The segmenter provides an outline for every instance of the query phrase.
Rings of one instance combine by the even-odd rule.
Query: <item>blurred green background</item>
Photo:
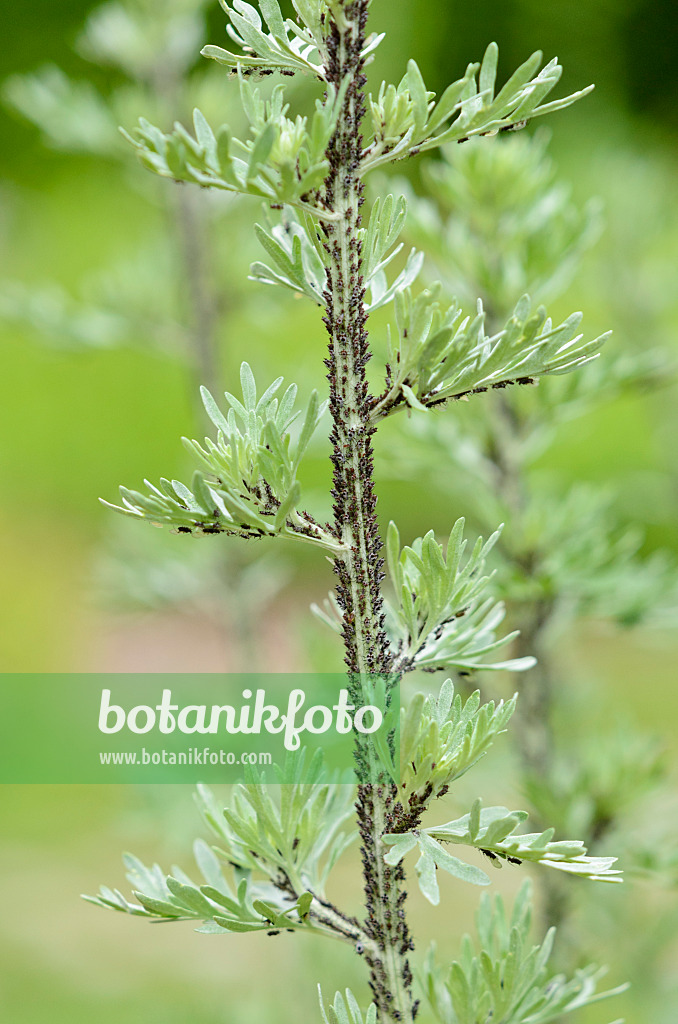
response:
[[[109,559],[113,516],[96,499],[115,499],[118,484],[186,472],[179,436],[196,431],[192,376],[181,361],[165,359],[143,336],[122,347],[67,346],[16,320],[1,326],[0,460],[0,668],[4,671],[238,670],[254,655],[263,669],[335,668],[340,653],[307,614],[308,602],[321,599],[332,583],[330,569],[314,556],[285,551],[259,574],[251,551],[229,555],[227,588],[175,600],[124,602],[124,577],[155,532],[133,524],[126,564]],[[186,788],[2,787],[0,1013],[6,1021],[199,1022],[317,1019],[315,985],[320,980],[328,992],[351,983],[363,996],[361,963],[349,950],[306,945],[306,937],[222,939],[193,935],[189,926],[156,927],[96,911],[76,898],[104,882],[121,885],[120,850],[130,847],[143,858],[187,862],[197,817]],[[584,5],[489,0],[470,5],[372,0],[372,28],[389,32],[369,73],[372,81],[399,79],[409,55],[417,59],[429,87],[439,91],[495,38],[500,45],[500,75],[507,74],[536,47],[561,58],[568,92],[595,81],[594,95],[551,119],[552,153],[578,199],[602,198],[606,229],[557,313],[583,308],[589,332],[612,329],[630,348],[662,347],[678,358],[678,209],[675,186],[678,168],[678,23],[673,5],[642,0],[592,0]],[[0,114],[1,277],[31,287],[52,283],[80,295],[83,280],[142,249],[149,235],[162,231],[164,211],[131,154],[127,172],[117,160],[47,149],[35,127],[4,109]],[[562,424],[546,469],[562,482],[607,481],[627,519],[646,529],[646,551],[665,546],[678,555],[676,390],[673,385],[648,394],[618,397],[592,415]],[[324,332],[314,311],[246,282],[247,263],[256,253],[245,232],[259,212],[255,204],[236,209],[237,230],[221,219],[217,230],[234,235],[223,287],[235,297],[221,349],[221,369],[228,384],[245,356],[262,378],[281,373],[305,386],[323,387]],[[676,753],[676,637],[664,629],[621,633],[602,621],[588,621],[562,647],[573,680],[596,684],[590,695],[602,722],[614,703]],[[72,46],[92,5],[81,0],[38,0],[6,13],[1,78],[52,62],[110,95],[122,82],[119,72],[85,62]],[[678,1014],[654,979],[669,977],[676,936],[655,934],[659,956],[630,994],[582,1019],[600,1024],[625,1013],[629,1021],[673,1024]],[[416,480],[387,477],[381,490],[380,513],[412,530],[445,529],[461,513],[433,491],[420,500]],[[454,889],[454,921],[435,916],[414,899],[414,932],[424,941],[433,931],[448,954],[470,921],[477,893]],[[640,970],[653,956],[652,935],[640,934],[629,907],[616,948],[600,948],[600,959],[612,963],[634,943]],[[320,446],[309,467],[307,485],[322,494],[330,481],[325,451]],[[359,890],[350,856],[335,885],[358,905]],[[675,895],[637,885],[637,908],[663,904]],[[209,41],[222,43],[224,17],[216,2],[209,8]],[[387,429],[377,444],[377,472],[392,438]],[[504,870],[500,880],[508,894],[518,887],[515,875]],[[267,612],[247,622],[262,593]],[[495,751],[488,773],[509,756]]]

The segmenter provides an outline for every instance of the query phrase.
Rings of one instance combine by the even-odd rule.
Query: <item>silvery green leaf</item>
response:
[[[490,134],[523,126],[530,119],[568,106],[589,93],[592,86],[545,105],[542,101],[559,81],[562,70],[555,58],[535,75],[541,61],[541,53],[535,53],[512,75],[502,89],[495,95],[495,84],[498,55],[496,44],[491,42],[481,64],[470,64],[463,78],[449,86],[437,105],[433,94],[427,91],[418,67],[414,61],[409,62],[407,72],[397,87],[383,84],[377,98],[369,99],[375,135],[363,153],[362,173],[366,173],[383,164],[454,142],[462,142],[474,136]]]
[[[366,303],[367,312],[373,312],[393,300],[396,295],[409,287],[416,279],[421,270],[423,263],[423,254],[413,249],[408,256],[405,267],[398,275],[391,285],[388,285],[385,272],[381,269],[374,271],[368,285],[369,299]]]
[[[345,990],[345,998],[340,991],[336,993],[333,1003],[329,1004],[326,1012],[323,1000],[320,985],[318,985],[318,992],[322,1019],[325,1024],[376,1024],[376,1005],[372,1002],[364,1016],[350,988]]]
[[[413,407],[411,391],[421,406],[433,408],[452,400],[464,399],[489,390],[536,383],[540,377],[568,372],[584,365],[597,357],[610,331],[591,341],[583,341],[579,329],[583,315],[575,313],[554,328],[542,306],[532,313],[529,296],[522,296],[502,331],[490,336],[485,333],[485,313],[479,300],[477,316],[459,321],[459,309],[455,303],[445,311],[440,308],[436,288],[431,288],[414,297],[408,289],[401,290],[397,298],[396,308],[399,343],[389,364],[392,368],[383,393],[374,402],[372,418],[375,422],[405,406]],[[426,320],[420,315],[426,310]]]
[[[383,200],[379,196],[374,202],[363,238],[362,270],[365,281],[369,282],[374,273],[384,269],[400,250],[402,246],[392,250],[404,225],[407,212],[407,203],[402,195],[396,200],[392,194],[388,194]]]
[[[436,876],[437,865],[430,853],[427,851],[422,851],[421,855],[415,866],[415,870],[420,891],[431,904],[437,906],[440,901],[440,894]]]
[[[417,837],[412,833],[405,833],[385,837],[385,841],[391,844],[391,848],[384,856],[385,862],[392,866],[397,865],[409,851],[417,847],[418,843]]]
[[[144,165],[159,175],[220,190],[243,193],[259,197],[274,205],[286,204],[320,218],[333,216],[318,205],[308,202],[306,197],[316,193],[324,180],[327,170],[326,150],[335,125],[347,83],[337,91],[330,85],[323,100],[317,100],[314,113],[309,117],[287,118],[282,86],[276,86],[270,98],[265,100],[260,91],[240,74],[241,100],[251,128],[250,136],[244,140],[232,139],[227,125],[213,131],[199,109],[194,112],[194,136],[177,122],[171,132],[165,133],[144,119],[139,119],[138,127],[122,134],[136,149]]]
[[[441,1024],[470,1024],[491,1019],[515,1024],[551,1024],[584,1007],[623,992],[627,985],[599,993],[598,986],[606,971],[593,965],[576,971],[570,978],[562,973],[551,975],[547,967],[553,944],[553,928],[548,932],[540,945],[535,945],[530,935],[531,909],[531,885],[527,880],[517,894],[512,914],[507,914],[501,896],[491,899],[487,893],[482,894],[476,921],[476,942],[466,935],[462,942],[461,957],[449,966],[438,966],[433,946],[425,960],[421,981],[432,1011]]]
[[[254,225],[257,237],[273,262],[273,268],[261,263],[254,263],[250,270],[250,278],[273,284],[279,284],[297,293],[305,294],[318,305],[322,305],[322,296],[325,285],[325,266],[315,232],[315,225],[306,221],[289,207],[284,211],[282,222],[266,230],[262,225]]]
[[[621,883],[621,872],[613,867],[617,857],[588,857],[585,845],[579,841],[552,841],[553,829],[543,833],[521,834],[517,831],[527,816],[525,812],[519,811],[510,812],[504,807],[494,807],[482,808],[478,805],[473,811],[473,823],[469,814],[455,821],[421,830],[438,841],[471,846],[487,851],[503,859],[512,858],[520,862],[525,861],[533,862],[598,881]]]
[[[207,472],[195,472],[191,488],[179,481],[164,481],[159,488],[147,481],[148,494],[121,487],[122,506],[108,506],[126,515],[173,527],[181,532],[201,535],[223,533],[245,537],[284,535],[335,551],[342,549],[337,539],[308,515],[299,513],[301,489],[296,477],[301,462],[326,407],[326,403],[320,403],[316,391],[312,392],[298,436],[293,439],[289,430],[297,416],[292,409],[297,387],[290,385],[279,404],[276,396],[282,383],[280,376],[259,397],[253,373],[248,363],[242,362],[241,375],[242,401],[229,393],[224,393],[230,409],[226,415],[206,388],[201,391],[207,413],[218,430],[217,441],[205,437],[204,443],[183,439],[187,448]]]
[[[483,597],[490,577],[483,574],[486,559],[499,534],[498,530],[484,545],[480,539],[469,557],[461,564],[465,545],[462,537],[463,523],[460,519],[452,529],[445,551],[431,532],[399,551],[399,536],[394,524],[387,531],[387,559],[396,600],[386,601],[387,625],[398,651],[396,663],[400,670],[408,671],[415,666],[429,668],[459,667],[522,670],[535,663],[530,658],[498,663],[486,663],[484,656],[509,642],[516,634],[497,639],[495,631],[504,616],[503,606]]]
[[[399,786],[401,803],[409,810],[418,810],[446,792],[448,788],[478,762],[488,751],[496,738],[504,732],[516,706],[516,696],[507,701],[481,703],[479,690],[474,693],[464,702],[459,694],[455,695],[452,680],[448,679],[443,684],[437,696],[418,693],[400,711],[400,763]],[[469,831],[475,836],[474,824],[469,824]],[[473,814],[480,813],[475,804]]]
[[[243,49],[243,53],[237,54],[215,45],[207,45],[201,50],[201,54],[233,69],[244,68],[263,71],[280,70],[291,72],[303,72],[324,79],[325,75],[319,52],[323,47],[321,28],[310,4],[297,4],[297,12],[305,22],[303,31],[291,21],[284,19],[277,0],[262,0],[259,5],[269,30],[265,31],[257,9],[243,0],[235,0],[231,3],[220,0],[222,6],[229,18],[228,32],[232,39]]]

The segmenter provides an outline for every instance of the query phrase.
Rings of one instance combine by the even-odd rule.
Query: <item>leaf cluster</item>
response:
[[[397,341],[393,345],[389,339],[386,390],[375,402],[372,417],[374,422],[402,407],[425,409],[495,388],[501,389],[514,384],[534,383],[541,376],[565,374],[596,358],[609,333],[584,343],[579,329],[583,314],[575,312],[555,328],[543,306],[532,312],[529,296],[522,296],[502,330],[489,337],[485,332],[485,313],[479,300],[477,315],[460,320],[461,312],[455,302],[443,311],[438,300],[439,290],[437,286],[413,296],[409,288],[395,295]]]
[[[540,833],[518,834],[517,830],[528,817],[525,811],[509,811],[504,807],[483,807],[480,798],[474,802],[470,812],[460,818],[441,825],[385,835],[383,840],[393,847],[385,856],[386,863],[397,865],[411,850],[418,848],[420,856],[415,868],[422,893],[434,906],[439,903],[439,892],[435,869],[441,868],[459,879],[481,885],[489,884],[490,880],[486,873],[451,855],[441,843],[461,845],[481,850],[496,867],[503,859],[518,864],[528,861],[598,881],[621,882],[620,871],[612,867],[617,858],[587,856],[584,844],[577,840],[553,841],[554,829],[550,828]]]
[[[131,134],[123,133],[136,149],[143,164],[155,173],[179,181],[192,182],[204,187],[257,196],[275,204],[287,203],[305,208],[318,215],[324,212],[306,200],[323,182],[328,168],[325,153],[335,125],[343,94],[329,86],[325,100],[317,100],[312,118],[297,116],[293,121],[286,116],[288,110],[282,86],[276,86],[269,100],[262,98],[261,91],[240,75],[241,100],[251,131],[251,137],[243,141],[233,138],[228,125],[222,125],[215,133],[198,108],[193,113],[194,136],[177,121],[169,134],[142,118]]]
[[[530,940],[531,904],[531,886],[527,880],[517,895],[511,916],[507,916],[502,899],[498,895],[493,901],[483,893],[477,915],[478,951],[468,934],[463,940],[460,959],[446,969],[439,967],[435,960],[435,947],[427,956],[421,976],[421,982],[433,1012],[441,1024],[483,1024],[487,1020],[500,1021],[504,1024],[547,1024],[581,1008],[624,991],[626,985],[606,992],[595,991],[606,971],[592,966],[579,970],[569,980],[563,973],[550,977],[547,966],[552,950],[555,930],[551,928],[540,945],[533,945]]]
[[[286,207],[279,225],[256,225],[257,236],[272,262],[272,266],[257,262],[251,266],[251,278],[267,284],[280,285],[297,293],[306,295],[319,305],[323,305],[328,258],[314,218],[304,210],[298,211]],[[402,244],[395,244],[403,228],[407,212],[407,205],[403,196],[396,199],[390,194],[383,199],[377,197],[372,206],[367,227],[359,229],[362,246],[361,273],[368,295],[365,301],[365,309],[370,313],[392,301],[398,292],[412,284],[420,271],[423,259],[422,254],[412,250],[407,259],[405,266],[389,286],[385,269],[402,249]]]
[[[345,996],[340,992],[336,993],[333,1003],[329,1004],[326,1011],[323,1003],[321,990],[319,985],[318,988],[323,1024],[376,1024],[377,1019],[376,1012],[376,1005],[372,1002],[364,1016],[350,988],[345,990]]]
[[[258,239],[272,262],[272,266],[257,261],[250,266],[250,279],[266,284],[281,286],[292,291],[297,295],[305,295],[318,305],[323,305],[323,293],[326,286],[326,255],[312,216],[305,210],[297,211],[290,207],[285,207],[280,223],[273,225],[267,217],[266,225],[256,224],[255,231]]]
[[[353,786],[328,783],[319,756],[306,768],[302,758],[293,758],[286,768],[285,785],[267,786],[265,776],[252,771],[248,782],[235,788],[229,806],[221,809],[208,789],[199,786],[197,802],[204,819],[219,841],[218,853],[225,860],[241,869],[264,873],[273,884],[284,877],[295,891],[311,890],[318,897],[323,897],[328,876],[337,860],[354,837],[353,830],[345,831],[344,827],[353,814]]]
[[[438,841],[473,846],[484,851],[488,850],[504,858],[512,857],[590,878],[610,882],[621,882],[620,871],[612,868],[617,858],[586,856],[586,846],[579,840],[552,841],[555,829],[551,828],[540,833],[518,834],[517,830],[529,815],[523,811],[509,811],[503,807],[484,807],[478,798],[469,813],[454,821],[427,829]]]
[[[209,417],[217,428],[217,443],[206,437],[203,445],[194,440],[183,439],[186,447],[206,468],[209,475],[196,471],[190,488],[178,481],[161,480],[158,488],[147,481],[148,495],[121,487],[123,506],[109,506],[124,514],[143,518],[162,525],[170,525],[182,532],[215,533],[223,532],[246,537],[282,535],[303,539],[333,549],[337,548],[338,542],[306,514],[298,511],[301,489],[296,477],[300,462],[325,409],[314,390],[311,395],[296,443],[291,442],[290,428],[300,414],[294,411],[297,387],[291,384],[279,400],[276,396],[284,378],[277,378],[259,399],[251,367],[244,361],[241,368],[242,402],[226,391],[229,413],[224,415],[207,389],[202,389],[203,400]]]
[[[415,864],[415,871],[420,891],[432,905],[437,906],[440,902],[440,893],[437,878],[437,869],[442,869],[453,877],[468,883],[482,886],[490,884],[490,878],[483,870],[452,855],[425,831],[416,829],[410,832],[384,835],[384,841],[392,847],[384,857],[386,863],[393,866],[397,865],[407,853],[416,848],[420,855]]]
[[[555,58],[538,71],[543,56],[540,51],[535,52],[515,72],[495,96],[498,50],[496,43],[490,43],[481,63],[469,64],[463,77],[449,85],[436,104],[434,94],[427,90],[416,61],[410,60],[406,74],[397,86],[383,84],[376,98],[369,96],[369,112],[372,122],[373,138],[363,156],[362,169],[364,174],[383,164],[454,142],[465,141],[473,136],[491,134],[504,130],[523,127],[529,119],[565,108],[591,91],[592,86],[564,98],[546,103],[542,102],[560,80],[562,69]]]
[[[344,927],[353,922],[340,916],[324,898],[324,887],[328,874],[354,835],[340,830],[352,813],[353,787],[327,783],[321,757],[317,754],[307,766],[303,754],[292,756],[284,770],[285,785],[266,786],[265,776],[253,769],[248,772],[248,782],[235,788],[230,807],[220,808],[210,790],[199,786],[197,801],[205,821],[219,839],[221,846],[212,848],[199,839],[193,850],[204,881],[197,885],[176,866],[167,877],[158,865],[148,868],[130,854],[124,858],[137,903],[129,902],[120,891],[103,886],[97,896],[84,898],[100,906],[155,920],[192,920],[204,922],[198,930],[210,933],[308,929],[351,937]],[[230,885],[222,871],[224,863],[230,866],[234,885]]]
[[[231,888],[223,875],[219,860],[207,844],[197,840],[193,851],[205,882],[196,885],[179,867],[174,867],[171,875],[165,876],[158,864],[150,868],[128,853],[124,858],[128,878],[138,903],[132,903],[119,891],[103,886],[96,897],[83,897],[96,905],[155,920],[170,921],[191,920],[204,922],[197,930],[213,934],[284,929],[295,930],[306,925],[313,896],[310,892],[304,892],[297,898],[287,896],[273,886],[253,883],[249,872],[236,872],[236,889]]]
[[[488,665],[483,661],[485,655],[509,642],[515,634],[496,640],[494,630],[503,619],[504,609],[490,598],[481,599],[489,578],[483,575],[486,557],[498,538],[498,531],[485,543],[479,537],[468,559],[464,560],[466,542],[463,536],[464,520],[459,518],[452,529],[446,550],[436,540],[432,530],[401,550],[399,533],[393,521],[389,524],[386,541],[387,559],[395,600],[386,602],[387,620],[396,645],[396,664],[401,671],[416,667],[431,670],[453,666],[466,670],[480,668],[509,668],[518,670],[530,667],[534,662],[530,659]]]
[[[252,5],[241,0],[219,0],[229,19],[228,34],[243,52],[237,54],[215,45],[204,46],[201,54],[235,70],[243,69],[248,73],[267,74],[277,70],[283,74],[306,73],[325,81],[326,37],[329,13],[342,21],[344,17],[342,5],[333,0],[291,0],[298,20],[284,19],[278,0],[259,0],[259,11]],[[362,51],[362,59],[368,62],[384,37],[384,33],[370,37]]]
[[[258,9],[243,0],[219,0],[229,19],[228,34],[244,52],[237,54],[216,45],[206,45],[201,54],[235,70],[241,69],[257,73],[279,71],[286,73],[304,72],[325,79],[321,55],[324,51],[324,37],[322,27],[326,17],[327,5],[324,1],[292,0],[300,22],[284,18],[277,0],[259,0],[259,8],[265,19],[267,32]]]
[[[417,807],[440,796],[483,757],[499,734],[503,733],[515,709],[516,696],[507,701],[481,703],[480,691],[475,691],[464,703],[460,693],[455,694],[452,679],[447,679],[442,685],[437,697],[418,693],[401,712],[399,800],[407,808]]]

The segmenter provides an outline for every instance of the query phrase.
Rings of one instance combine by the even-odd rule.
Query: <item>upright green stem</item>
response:
[[[177,189],[173,211],[180,252],[187,311],[189,343],[189,357],[192,363],[193,375],[200,385],[204,385],[214,394],[220,394],[220,375],[218,361],[217,331],[219,311],[215,288],[211,284],[211,269],[209,255],[211,249],[204,222],[204,197],[193,189],[179,185]],[[192,388],[192,393],[199,394],[199,386]],[[200,414],[201,422],[204,415],[201,405]]]
[[[330,339],[326,364],[329,371],[335,529],[347,550],[334,561],[338,600],[343,611],[343,635],[346,664],[357,693],[364,678],[388,674],[392,662],[385,635],[381,586],[383,563],[376,519],[369,397],[365,368],[370,356],[366,327],[365,286],[361,271],[360,209],[364,201],[359,172],[362,139],[360,129],[365,107],[363,92],[365,81],[361,52],[364,47],[368,0],[344,0],[328,27],[327,79],[338,89],[346,79],[348,86],[336,128],[327,151],[330,168],[325,185],[324,206],[339,217],[322,225],[329,262],[325,291],[326,323]],[[390,782],[370,776],[359,787],[357,811],[361,839],[367,914],[366,931],[374,943],[364,952],[370,971],[370,982],[380,1021],[412,1022],[416,1012],[411,993],[412,977],[407,957],[412,945],[405,920],[402,868],[385,865],[383,834],[388,832],[397,794]],[[361,768],[370,771],[369,754],[365,748],[357,750]]]
[[[213,241],[209,236],[205,206],[205,196],[182,183],[172,189],[169,198],[168,227],[175,239],[175,248],[178,255],[178,277],[183,294],[187,328],[187,354],[190,361],[194,382],[191,392],[195,402],[196,422],[204,422],[204,410],[198,397],[200,386],[204,385],[214,394],[219,394],[221,387],[217,334],[220,316],[223,312],[223,302],[213,278]],[[183,67],[178,67],[162,53],[152,70],[149,83],[157,101],[164,105],[167,119],[190,116],[190,108],[185,110],[184,89],[185,83]]]

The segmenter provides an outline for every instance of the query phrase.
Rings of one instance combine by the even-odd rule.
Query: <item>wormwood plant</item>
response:
[[[367,34],[368,0],[293,0],[297,19],[284,19],[276,0],[260,0],[259,10],[242,0],[222,1],[238,53],[209,45],[203,51],[235,76],[251,132],[239,140],[224,126],[215,131],[197,110],[191,132],[178,123],[168,134],[143,119],[128,137],[147,166],[161,176],[207,188],[256,196],[272,210],[257,230],[268,261],[254,265],[251,276],[306,296],[319,307],[330,339],[326,359],[332,448],[334,519],[323,524],[304,506],[298,470],[326,406],[314,391],[297,412],[297,388],[278,378],[261,391],[248,364],[242,363],[240,397],[226,391],[224,406],[203,388],[204,405],[217,437],[185,443],[199,465],[189,485],[164,479],[142,491],[122,489],[121,513],[189,534],[287,538],[317,547],[333,562],[337,589],[319,613],[340,634],[350,694],[356,701],[381,689],[387,703],[404,677],[415,670],[526,669],[532,657],[493,662],[492,653],[515,637],[497,635],[504,611],[489,593],[485,564],[499,533],[467,550],[462,519],[454,524],[444,545],[431,532],[404,546],[394,523],[385,537],[390,591],[384,594],[382,544],[377,525],[372,436],[387,417],[412,408],[429,413],[457,399],[572,371],[596,357],[604,338],[584,342],[577,313],[558,325],[524,296],[501,327],[489,334],[480,308],[465,316],[456,304],[435,305],[429,289],[415,290],[422,259],[414,250],[396,267],[407,204],[388,195],[365,208],[364,179],[378,167],[442,145],[521,127],[530,119],[565,107],[589,90],[545,103],[562,72],[555,59],[540,70],[541,54],[534,54],[497,90],[495,44],[436,100],[412,60],[402,80],[366,97],[364,68],[382,37]],[[478,691],[464,701],[449,678],[435,694],[417,694],[401,713],[399,765],[388,742],[376,750],[369,738],[356,738],[357,796],[328,781],[319,762],[292,761],[285,786],[277,787],[253,772],[223,811],[206,790],[200,790],[200,808],[219,845],[196,844],[200,883],[177,869],[170,875],[127,859],[136,901],[104,887],[93,902],[153,920],[194,920],[208,933],[311,931],[352,945],[367,965],[373,1002],[363,1011],[350,990],[320,1009],[326,1024],[413,1021],[419,1009],[410,960],[414,947],[405,912],[404,858],[416,851],[415,873],[422,893],[433,905],[439,903],[438,869],[467,884],[488,885],[490,878],[463,849],[520,866],[524,861],[593,880],[620,881],[613,858],[590,856],[582,841],[555,839],[553,829],[524,832],[525,813],[476,801],[460,818],[428,825],[423,817],[484,754],[510,721],[516,700],[482,703]],[[420,971],[428,1012],[446,1024],[548,1022],[596,1000],[599,972],[591,966],[568,980],[548,973],[552,933],[537,947],[529,943],[529,891],[524,887],[509,918],[499,900],[480,904],[477,945],[468,939],[451,968],[427,959]],[[361,849],[365,910],[358,918],[327,898],[326,880],[347,842],[344,826],[355,812]],[[265,95],[254,78],[276,72],[308,74],[319,83],[314,113],[291,119],[281,84]],[[365,375],[372,352],[366,329],[369,313],[392,303],[396,319],[386,348],[383,384],[375,389]]]

